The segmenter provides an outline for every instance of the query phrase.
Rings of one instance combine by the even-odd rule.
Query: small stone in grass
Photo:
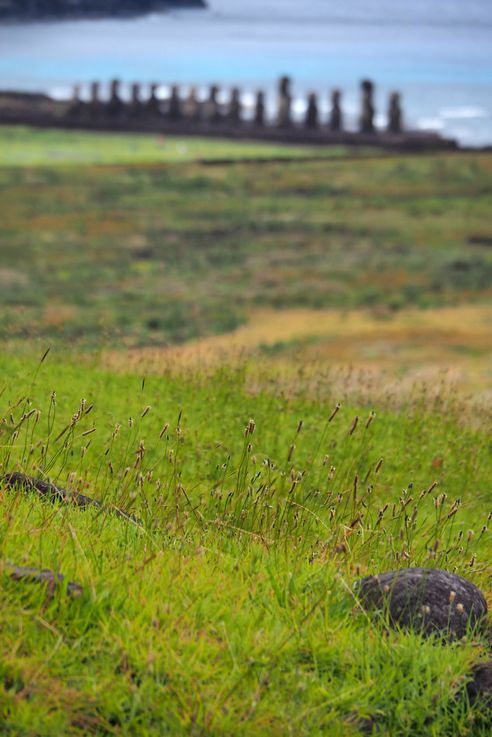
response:
[[[389,622],[394,625],[416,630],[425,635],[436,633],[446,634],[452,638],[462,638],[470,628],[483,624],[487,611],[487,606],[484,596],[476,586],[460,576],[443,570],[419,568],[409,568],[365,578],[356,583],[356,592],[362,606],[368,610],[379,610],[387,613]]]
[[[472,669],[472,674],[473,678],[467,685],[467,692],[471,704],[481,703],[489,709],[492,709],[492,661],[491,661],[476,664]]]
[[[56,589],[64,584],[65,578],[63,574],[55,572],[49,569],[39,569],[27,567],[22,567],[9,564],[3,564],[10,578],[16,581],[23,581],[42,584],[46,585],[49,596],[52,597]],[[81,585],[72,581],[68,581],[66,585],[66,591],[69,596],[77,598],[83,593],[83,589]]]
[[[77,492],[70,491],[60,488],[49,482],[37,478],[31,477],[19,472],[7,473],[0,481],[6,488],[13,488],[17,487],[26,491],[31,491],[52,501],[58,501],[64,503],[71,503],[80,507],[94,506],[100,508],[101,506],[100,502]]]
[[[19,472],[13,472],[0,477],[0,484],[9,489],[21,489],[27,492],[33,492],[44,498],[52,502],[59,502],[65,504],[72,504],[81,508],[93,507],[110,512],[121,518],[140,526],[144,526],[142,522],[139,518],[116,507],[111,506],[105,507],[97,500],[75,491],[66,490],[42,479],[31,477]]]

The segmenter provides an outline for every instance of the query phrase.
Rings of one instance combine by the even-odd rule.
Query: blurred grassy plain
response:
[[[306,149],[213,141],[0,128],[0,183],[2,203],[0,286],[0,329],[3,342],[14,346],[35,340],[96,349],[144,349],[141,356],[149,356],[148,349],[187,344],[180,356],[203,355],[203,349],[259,351],[276,361],[302,352],[306,358],[400,372],[451,369],[468,387],[485,391],[491,378],[492,282],[492,155],[487,153],[386,156],[364,151],[350,157],[337,149],[330,160],[296,162]],[[274,161],[277,155],[290,156],[290,163]],[[157,370],[158,352],[152,352],[152,368]],[[231,332],[231,340],[210,337]]]
[[[196,161],[203,159],[209,161],[231,158],[236,159],[270,158],[280,156],[292,158],[323,155],[332,157],[344,153],[344,148],[324,148],[304,146],[269,145],[190,137],[181,139],[153,134],[119,134],[93,133],[47,129],[33,132],[25,127],[4,127],[0,132],[0,161],[7,166],[43,166],[105,164],[134,164]]]

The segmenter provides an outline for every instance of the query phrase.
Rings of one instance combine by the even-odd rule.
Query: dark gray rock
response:
[[[409,568],[365,578],[356,584],[356,592],[363,607],[368,610],[378,610],[386,615],[390,624],[413,629],[428,635],[435,633],[441,633],[453,638],[461,638],[472,628],[484,627],[487,610],[487,603],[482,593],[476,586],[460,576],[443,570],[416,568]]]
[[[27,492],[34,492],[52,502],[59,502],[65,504],[72,504],[82,508],[93,507],[113,513],[117,516],[142,526],[142,521],[137,517],[113,506],[105,507],[97,500],[78,492],[70,491],[59,487],[49,482],[29,476],[19,472],[13,472],[0,477],[0,485],[8,489],[21,489]]]
[[[16,566],[9,564],[3,564],[10,578],[16,581],[24,581],[34,583],[45,584],[49,595],[52,596],[57,588],[63,587],[65,580],[64,575],[53,571],[49,569],[40,569]],[[66,591],[69,596],[74,597],[79,597],[83,592],[83,587],[79,584],[69,580],[66,584]]]
[[[489,709],[492,709],[492,661],[481,663],[474,666],[472,670],[472,680],[467,683],[467,693],[471,704],[480,703]]]
[[[377,735],[383,733],[383,725],[379,723],[377,719],[372,717],[368,717],[364,718],[360,718],[356,721],[356,725],[360,733],[366,737],[370,737],[373,735]]]
[[[31,491],[52,501],[58,501],[64,503],[70,503],[81,507],[94,506],[100,508],[101,506],[100,502],[77,492],[70,491],[60,488],[49,482],[29,476],[19,472],[14,472],[5,475],[0,480],[3,486],[10,489],[15,488],[20,488],[26,491]]]

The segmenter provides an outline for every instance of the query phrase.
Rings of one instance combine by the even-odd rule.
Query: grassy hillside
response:
[[[485,704],[470,705],[464,692],[472,664],[491,658],[485,638],[471,631],[464,641],[447,643],[393,630],[360,609],[353,583],[363,575],[410,566],[442,567],[466,576],[491,597],[492,448],[490,443],[492,358],[491,156],[487,154],[345,158],[340,151],[331,161],[272,161],[279,151],[263,147],[264,163],[216,162],[254,154],[252,149],[213,142],[177,161],[171,143],[156,151],[154,137],[139,137],[141,148],[131,160],[121,137],[0,130],[0,152],[10,151],[10,165],[0,167],[2,213],[0,248],[0,476],[18,470],[101,500],[102,510],[54,503],[0,480],[0,733],[15,737],[162,737],[285,737],[387,735],[393,737],[487,737],[492,721]],[[9,564],[53,569],[84,586],[81,597],[9,578]],[[112,514],[113,505],[139,517],[141,525]],[[77,142],[85,166],[73,166]]]
[[[2,580],[0,615],[2,654],[0,698],[4,727],[11,735],[322,735],[356,735],[373,720],[388,735],[487,735],[488,731],[460,697],[471,663],[485,656],[481,639],[444,646],[407,633],[387,634],[381,624],[358,611],[352,585],[359,575],[411,565],[438,566],[458,571],[489,591],[491,483],[490,440],[487,429],[471,430],[445,409],[445,396],[400,415],[385,410],[374,417],[366,410],[344,405],[330,422],[334,405],[271,390],[251,393],[244,370],[220,369],[208,374],[146,379],[130,374],[115,374],[48,356],[34,380],[35,364],[2,358],[2,468],[43,475],[140,515],[143,530],[108,513],[71,509],[6,489],[2,495],[0,558],[14,563],[59,569],[86,587],[81,599],[73,601],[61,592],[49,600],[39,587]]]

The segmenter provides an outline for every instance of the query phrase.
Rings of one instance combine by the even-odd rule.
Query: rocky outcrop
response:
[[[207,6],[205,0],[0,0],[0,21],[5,20],[15,21],[24,20],[97,18],[112,16],[132,16],[170,8],[184,8],[188,7],[203,8]]]

